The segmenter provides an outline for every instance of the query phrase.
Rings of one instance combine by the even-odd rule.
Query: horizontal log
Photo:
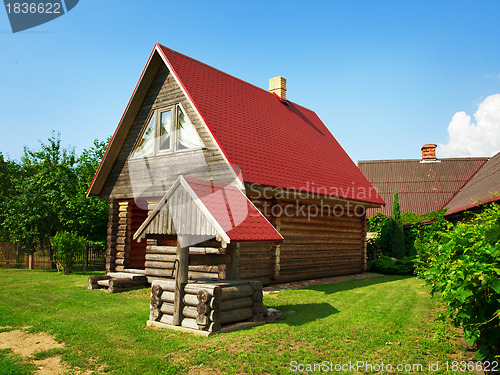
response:
[[[173,325],[173,315],[163,314],[161,314],[160,321],[162,323]]]
[[[220,312],[220,320],[219,320],[222,325],[226,324],[239,322],[247,320],[251,318],[254,314],[251,308],[240,308],[242,309],[237,309],[233,310]]]
[[[324,224],[306,222],[307,224],[303,222],[290,222],[283,219],[280,225],[280,230],[290,230],[305,231],[309,230],[322,231],[329,231],[334,228],[351,229],[357,231],[359,231],[361,227],[360,223],[354,222],[336,221],[328,222],[322,223]]]
[[[244,262],[245,258],[240,258],[240,271],[245,270],[246,270],[269,269],[271,262],[271,257],[270,257],[264,261],[260,261]]]
[[[174,267],[174,263],[167,262],[151,261],[146,261],[145,264],[145,268],[149,268],[162,269],[170,270]],[[214,273],[215,274],[219,272],[218,266],[191,265],[187,267],[189,271],[200,272]]]
[[[116,265],[125,265],[125,259],[116,259],[115,262]]]
[[[361,229],[362,225],[360,218],[350,218],[344,217],[340,218],[324,217],[315,218],[313,217],[309,218],[297,217],[282,217],[280,223],[280,227],[283,227],[287,228],[294,225],[311,227],[311,229],[318,227],[344,226],[348,226],[353,228],[357,227]]]
[[[254,303],[253,298],[249,297],[245,297],[241,298],[233,299],[229,300],[225,300],[221,301],[219,308],[219,310],[224,311],[233,310],[243,308],[251,307]]]
[[[200,315],[202,314],[198,315],[197,314],[196,320],[196,324],[197,322],[198,326],[202,326],[204,328],[206,327],[211,323],[209,317],[205,315]]]
[[[183,298],[183,303],[186,305],[195,307],[198,306],[199,302],[197,296],[193,294],[185,294]],[[174,300],[175,292],[165,291],[163,291],[160,297],[161,301],[168,303],[174,303]]]
[[[103,280],[108,280],[110,277],[106,275],[98,275],[94,276],[90,276],[88,280],[88,289],[100,289],[100,286],[98,285],[98,281]]]
[[[240,270],[240,278],[243,279],[249,279],[253,280],[257,278],[265,278],[270,276],[272,272],[271,269],[262,269],[260,270]]]
[[[333,244],[360,244],[365,241],[363,241],[359,238],[340,239],[329,237],[331,238],[314,238],[300,237],[286,236],[281,246],[296,245],[307,245],[311,246]]]
[[[256,253],[258,254],[240,252],[240,262],[241,260],[252,261],[267,261],[271,259],[272,257],[272,252],[268,252],[263,254]]]
[[[289,230],[285,231],[283,230],[280,232],[285,239],[298,238],[303,238],[312,239],[316,238],[329,239],[354,239],[361,240],[361,235],[360,231],[348,231],[334,230],[326,232],[306,231],[295,231]]]
[[[167,246],[151,245],[147,245],[147,253],[154,254],[176,254],[176,247],[174,246]]]
[[[182,309],[182,314],[184,317],[196,319],[199,314],[198,313],[196,309],[196,307],[190,306],[184,306],[183,311]],[[160,308],[161,313],[171,315],[175,314],[174,313],[174,307],[173,303],[163,303]]]
[[[189,266],[193,266],[199,265],[206,266],[204,265],[213,266],[225,264],[229,264],[231,261],[231,256],[227,254],[189,254]]]
[[[193,294],[197,299],[197,295],[200,290],[204,290],[208,293],[213,297],[219,297],[222,293],[220,285],[200,284],[188,283],[185,287],[185,293],[189,294]],[[165,291],[175,292],[175,280],[158,280],[153,282],[153,285],[158,285]]]
[[[354,249],[359,249],[360,241],[352,241],[352,243],[342,244],[335,244],[329,243],[321,245],[321,244],[312,247],[308,244],[293,244],[295,243],[281,244],[280,246],[281,252],[310,252],[312,251],[320,253],[320,252],[341,251],[348,251]]]
[[[222,288],[222,292],[220,297],[221,301],[247,297],[251,297],[255,291],[253,287],[252,286],[247,284],[242,284],[244,285],[231,286]]]
[[[348,265],[356,264],[361,262],[361,254],[359,254],[357,258],[355,257],[351,258],[335,259],[334,260],[330,259],[323,261],[316,261],[298,260],[294,260],[282,259],[280,263],[280,271],[286,272],[287,269],[294,268],[307,268],[311,269],[320,268],[329,268],[337,266]]]
[[[145,260],[148,261],[152,261],[169,262],[173,263],[176,259],[176,255],[174,254],[153,253],[151,253],[147,252],[145,256]]]
[[[183,318],[181,324],[182,327],[189,328],[197,330],[202,328],[197,324],[196,319],[188,318]]]

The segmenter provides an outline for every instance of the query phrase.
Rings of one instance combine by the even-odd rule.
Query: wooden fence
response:
[[[7,242],[0,242],[0,268],[16,268],[39,269],[49,269],[53,268],[51,262],[49,249],[39,246],[32,256],[28,256],[18,245]],[[105,270],[106,253],[105,248],[94,246],[88,248],[84,253],[78,256],[74,264],[73,269],[78,270]]]

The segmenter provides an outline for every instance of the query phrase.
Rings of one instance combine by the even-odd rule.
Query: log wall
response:
[[[122,271],[124,268],[128,268],[128,259],[130,247],[129,244],[129,226],[131,223],[131,218],[129,214],[129,206],[130,200],[121,200],[117,202],[118,206],[118,227],[116,235],[116,250],[115,271]]]
[[[247,321],[260,322],[264,320],[265,309],[262,303],[263,292],[261,283],[257,281],[228,280],[224,281],[207,281],[188,283],[180,293],[176,292],[175,280],[165,281],[155,280],[152,284],[149,322],[159,322],[170,325],[174,325],[175,300],[179,294],[180,305],[182,310],[179,325],[183,327],[210,332],[217,332],[226,329],[235,324]]]
[[[119,217],[118,219],[119,211],[119,207],[118,202],[114,199],[110,199],[110,204],[108,222],[107,237],[106,260],[106,272],[112,272],[115,270],[116,252],[118,225]]]
[[[273,245],[249,245],[241,244],[240,271],[242,278],[262,277],[261,281],[266,284],[358,273],[363,272],[366,266],[365,253],[365,220],[364,209],[357,208],[352,204],[348,205],[344,202],[316,199],[311,200],[264,196],[262,192],[247,189],[247,195],[257,207],[285,238],[281,244]]]

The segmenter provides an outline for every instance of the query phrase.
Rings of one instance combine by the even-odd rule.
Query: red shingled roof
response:
[[[169,67],[178,79],[184,90],[204,120],[230,162],[240,168],[245,182],[320,194],[325,192],[325,187],[329,195],[342,198],[377,204],[385,204],[382,199],[315,113],[292,102],[283,103],[276,95],[241,80],[161,45],[157,45]]]
[[[229,237],[231,241],[238,242],[280,242],[284,239],[267,220],[239,189],[235,186],[197,179],[189,177],[183,177],[196,195],[223,229]]]

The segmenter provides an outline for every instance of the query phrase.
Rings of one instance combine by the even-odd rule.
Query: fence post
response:
[[[83,269],[86,270],[87,270],[88,266],[89,256],[89,244],[88,242],[85,246],[84,256],[83,261]]]

